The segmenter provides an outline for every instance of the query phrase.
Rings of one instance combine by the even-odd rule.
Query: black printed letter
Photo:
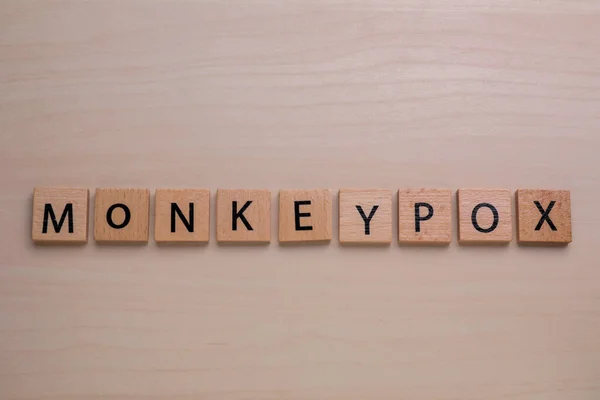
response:
[[[247,201],[238,213],[237,208],[237,201],[232,201],[232,230],[237,232],[237,219],[239,218],[245,226],[247,230],[252,231],[254,230],[243,214],[246,209],[252,204],[252,201]]]
[[[112,205],[108,210],[106,216],[107,222],[109,226],[115,229],[121,229],[127,226],[130,221],[131,217],[131,213],[129,208],[124,204],[118,203]],[[125,216],[123,222],[120,224],[116,224],[113,222],[112,215],[113,211],[117,208],[121,208],[124,212]]]
[[[551,201],[547,209],[545,211],[542,206],[538,201],[534,201],[535,205],[542,215],[542,216],[538,224],[535,229],[537,231],[541,230],[542,227],[544,222],[547,222],[550,227],[551,231],[557,231],[557,229],[553,222],[551,220],[549,216],[550,213],[555,205],[556,201]]]
[[[476,230],[482,233],[490,233],[496,229],[499,223],[499,215],[497,209],[492,205],[488,203],[480,203],[473,209],[471,219],[472,223]],[[484,207],[489,208],[493,214],[493,223],[489,228],[485,229],[480,226],[477,221],[477,214],[479,210]]]
[[[174,233],[176,232],[176,223],[175,216],[177,215],[181,220],[189,233],[194,232],[194,203],[190,202],[189,205],[189,220],[184,216],[182,212],[177,203],[171,203],[171,232]]]
[[[378,205],[374,205],[370,212],[369,216],[367,217],[364,212],[361,206],[356,204],[356,208],[361,216],[365,224],[365,235],[370,235],[370,222],[373,217],[379,206]]]
[[[45,234],[48,232],[48,223],[50,218],[53,226],[56,233],[59,233],[66,218],[68,218],[68,233],[74,233],[73,210],[73,203],[67,203],[64,209],[59,222],[56,221],[56,217],[53,209],[51,204],[46,203],[44,209],[44,216],[42,229],[42,233]]]
[[[432,206],[428,203],[422,202],[418,203],[415,203],[415,211],[414,209],[415,217],[415,232],[419,233],[420,231],[421,233],[421,221],[426,221],[432,218],[434,214],[434,210]],[[427,216],[421,217],[420,212],[420,208],[423,207],[427,208],[428,212]]]
[[[300,223],[300,218],[303,217],[310,217],[312,213],[300,213],[300,206],[303,205],[310,205],[311,201],[309,200],[305,200],[307,201],[294,201],[295,223],[295,230],[298,231],[308,231],[313,230],[313,226],[301,226]]]

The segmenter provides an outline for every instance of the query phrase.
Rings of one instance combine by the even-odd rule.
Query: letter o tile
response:
[[[463,244],[480,244],[509,243],[512,239],[513,234],[512,221],[512,202],[511,191],[507,189],[459,189],[457,193],[458,203],[459,242]]]

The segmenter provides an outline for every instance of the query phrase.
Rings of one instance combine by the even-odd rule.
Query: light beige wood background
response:
[[[596,0],[395,0],[75,1],[1,0],[0,9],[0,399],[539,399],[599,399],[600,395],[600,221],[598,210],[600,158],[600,3]],[[31,192],[36,185],[100,187],[206,187],[214,193],[217,188],[268,188],[275,194],[279,188],[359,188],[440,187],[563,188],[572,190],[574,242],[567,248],[473,247],[426,248],[392,245],[388,248],[339,247],[336,228],[332,244],[310,247],[252,246],[219,247],[213,239],[207,247],[110,247],[89,243],[85,248],[36,247],[30,242]],[[274,205],[273,234],[276,239],[277,221]]]

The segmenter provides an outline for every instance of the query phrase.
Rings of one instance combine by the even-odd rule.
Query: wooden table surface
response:
[[[284,399],[563,400],[600,398],[600,155],[600,3],[596,0],[365,0],[77,1],[0,0],[0,399]],[[455,241],[448,248],[406,247],[339,247],[336,232],[331,245],[282,247],[275,241],[268,246],[218,246],[213,239],[206,247],[109,246],[37,247],[31,243],[31,196],[34,186],[131,187],[191,187],[218,188],[268,188],[275,194],[282,188],[377,188],[438,187],[560,188],[572,190],[574,242],[567,248],[460,246]]]

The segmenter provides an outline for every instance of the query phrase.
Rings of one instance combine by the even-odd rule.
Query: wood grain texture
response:
[[[399,189],[398,194],[398,243],[413,244],[427,244],[446,245],[452,242],[452,222],[458,218],[452,211],[452,190],[448,189]]]
[[[98,242],[111,243],[146,243],[149,239],[149,214],[150,194],[148,189],[101,188],[96,190],[95,196],[94,219],[94,240]]]
[[[328,189],[312,189],[308,190],[298,189],[284,189],[279,191],[279,213],[278,217],[279,233],[279,243],[305,243],[318,242],[325,243],[330,241],[332,237],[332,210],[331,191]]]
[[[572,239],[572,225],[570,191],[566,190],[544,190],[518,189],[515,196],[517,211],[516,222],[517,220],[517,239],[519,243],[530,244],[548,244],[565,245],[571,243]]]
[[[80,1],[2,0],[0,10],[0,398],[23,400],[291,399],[532,400],[598,400],[600,391],[600,219],[598,215],[600,126],[600,3],[596,0],[380,0]],[[31,190],[38,186],[177,188],[270,188],[331,187],[336,221],[338,188],[466,187],[563,188],[571,191],[574,241],[568,247],[461,246],[455,241],[446,247],[341,247],[336,232],[327,246],[220,246],[214,241],[200,247],[116,246],[35,246],[31,241]],[[394,241],[397,235],[397,211],[394,206]]]
[[[208,243],[210,236],[210,191],[206,189],[156,189],[154,201],[155,206],[154,213],[151,217],[154,221],[154,235],[156,243],[175,244]]]
[[[392,192],[389,190],[373,189],[341,189],[338,194],[339,216],[338,222],[339,242],[343,244],[389,244],[392,240]]]

